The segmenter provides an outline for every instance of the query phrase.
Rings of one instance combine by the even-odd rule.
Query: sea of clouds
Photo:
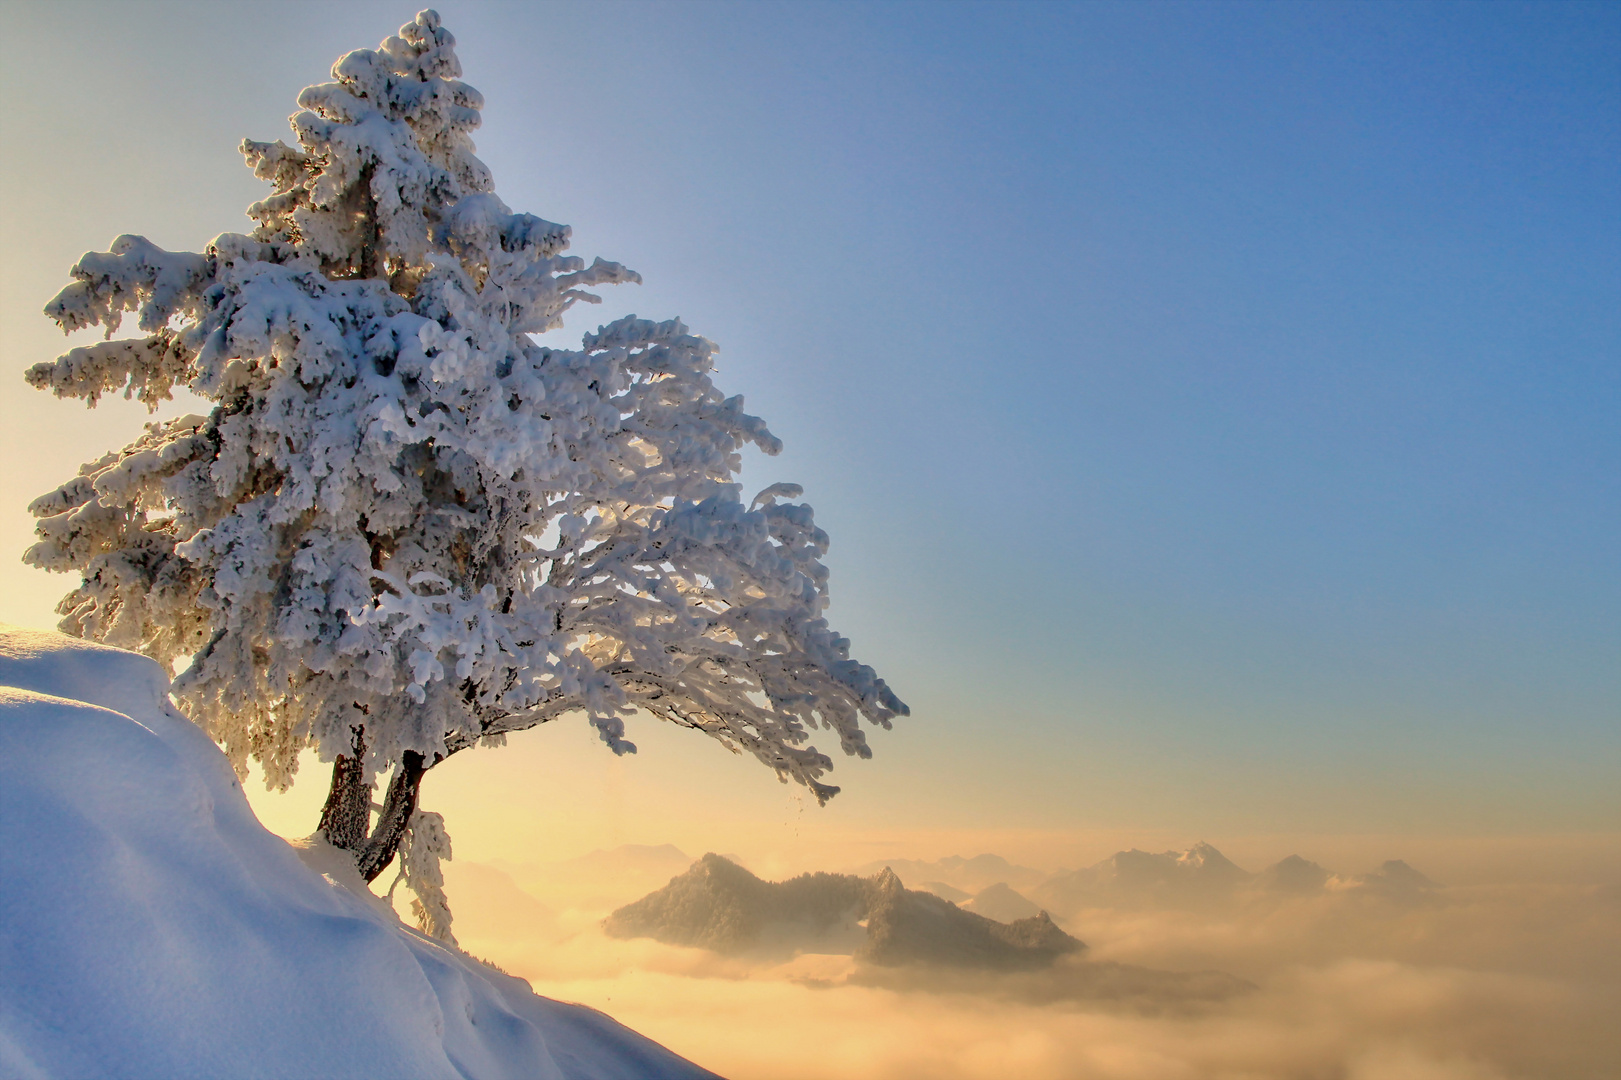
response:
[[[1621,1065],[1621,889],[1614,880],[1527,882],[1506,869],[1501,881],[1405,890],[1358,888],[1352,876],[1300,895],[1241,888],[1212,895],[1116,896],[1054,916],[1090,948],[1043,971],[1010,973],[863,967],[844,955],[726,956],[647,940],[614,941],[600,932],[602,916],[680,873],[685,856],[671,848],[642,848],[547,866],[453,862],[446,873],[462,946],[531,982],[540,993],[593,1005],[708,1067],[735,1078],[1039,1078],[1361,1080],[1488,1080],[1613,1077]]]

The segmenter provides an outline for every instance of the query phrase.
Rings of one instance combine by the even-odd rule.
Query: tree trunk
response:
[[[357,276],[361,279],[370,279],[378,276],[378,253],[380,238],[380,230],[377,211],[377,201],[372,191],[372,184],[376,166],[373,161],[363,165],[357,186],[362,196],[362,242]]]
[[[332,845],[350,852],[362,877],[369,882],[376,879],[394,858],[416,807],[421,780],[426,767],[424,756],[414,751],[406,751],[395,769],[375,826],[371,822],[371,786],[364,781],[364,745],[363,728],[355,727],[353,755],[339,755],[334,763],[331,785],[320,821],[319,832]]]
[[[413,751],[405,751],[402,761],[396,765],[385,802],[370,836],[356,854],[357,869],[368,882],[376,879],[393,859],[417,804],[419,787],[425,768],[423,755]]]
[[[318,832],[332,845],[353,852],[366,842],[370,824],[370,786],[364,782],[364,728],[357,725],[353,730],[353,755],[340,755],[335,759],[329,793],[322,812]]]

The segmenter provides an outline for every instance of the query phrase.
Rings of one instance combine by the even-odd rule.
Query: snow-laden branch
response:
[[[591,288],[641,280],[619,263],[569,256],[569,227],[508,209],[472,149],[483,98],[461,81],[452,38],[427,11],[377,48],[343,56],[330,83],[304,90],[292,125],[298,144],[244,142],[245,160],[273,192],[250,208],[252,235],[222,234],[198,254],[166,252],[138,237],[121,237],[108,253],[86,255],[47,312],[67,330],[101,324],[110,334],[134,311],[146,338],[80,348],[28,372],[31,384],[90,402],[117,388],[152,405],[180,385],[215,404],[209,415],[161,423],[33,504],[41,538],[26,556],[34,565],[83,575],[61,608],[64,629],[185,665],[173,693],[242,770],[255,758],[272,784],[289,784],[304,745],[329,758],[361,749],[370,776],[416,754],[426,763],[572,712],[584,716],[615,751],[632,751],[623,721],[638,710],[701,731],[827,799],[830,758],[812,743],[822,729],[849,755],[868,756],[863,724],[887,727],[906,707],[827,624],[827,541],[795,485],[774,484],[745,505],[737,479],[743,446],[781,450],[766,424],[713,384],[715,346],[676,320],[619,319],[585,335],[578,350],[536,345]],[[432,893],[433,822],[412,817],[410,871]]]

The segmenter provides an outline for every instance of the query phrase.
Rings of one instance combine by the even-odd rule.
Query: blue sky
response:
[[[877,762],[840,765],[848,817],[1226,829],[1601,830],[1621,822],[1621,5],[471,4],[438,5],[487,104],[479,148],[509,205],[575,226],[576,253],[623,260],[646,279],[572,319],[573,334],[623,312],[680,317],[722,346],[721,384],[769,420],[789,451],[748,465],[748,482],[800,481],[833,539],[833,621],[915,708],[906,730],[874,738]],[[18,372],[60,348],[39,311],[79,253],[129,231],[192,250],[230,229],[259,190],[233,149],[241,137],[284,138],[294,96],[345,50],[371,46],[413,13],[401,4],[10,4],[4,196],[3,336],[10,459],[22,463],[4,487],[7,546],[27,542],[20,505],[146,418],[114,401],[87,416],[21,388]],[[4,618],[48,626],[48,597],[65,588],[12,564]],[[722,759],[726,777],[780,802],[775,782]]]

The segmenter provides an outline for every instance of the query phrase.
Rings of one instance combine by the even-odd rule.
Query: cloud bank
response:
[[[1612,1019],[1621,1012],[1621,890],[1612,885],[1525,883],[1403,889],[1378,885],[1390,866],[1368,875],[1328,875],[1312,889],[1252,888],[1263,875],[1235,879],[1245,886],[1199,902],[1162,893],[1080,907],[1055,917],[1091,948],[1044,971],[981,972],[867,965],[838,953],[754,959],[603,935],[599,922],[611,907],[601,879],[638,877],[609,858],[587,872],[530,869],[549,889],[527,890],[496,868],[454,863],[450,883],[463,945],[533,983],[543,993],[594,1005],[687,1056],[736,1080],[835,1077],[871,1080],[922,1076],[974,1080],[1020,1075],[1037,1080],[1500,1080],[1612,1077],[1621,1063],[1621,1041]],[[636,883],[656,877],[676,859],[663,851]]]

